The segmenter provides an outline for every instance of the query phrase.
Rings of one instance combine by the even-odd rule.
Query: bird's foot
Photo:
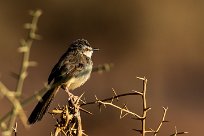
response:
[[[71,100],[75,101],[80,97],[76,96],[70,92],[68,91],[70,90],[66,89],[65,90],[67,93],[70,99],[73,99]]]

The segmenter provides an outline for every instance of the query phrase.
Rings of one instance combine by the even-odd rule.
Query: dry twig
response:
[[[188,132],[183,131],[185,132],[178,132],[176,125],[175,127],[175,133],[174,133],[169,136],[175,136],[183,134],[188,134]]]
[[[36,64],[35,62],[29,60],[31,45],[32,47],[33,40],[38,39],[39,39],[39,37],[36,33],[37,29],[37,25],[39,17],[41,16],[42,12],[41,10],[37,10],[35,11],[31,11],[30,14],[33,18],[31,23],[25,25],[25,28],[30,30],[29,31],[28,36],[26,40],[22,40],[21,43],[21,45],[18,50],[19,52],[23,53],[22,63],[20,71],[20,74],[16,77],[18,77],[18,80],[17,85],[15,91],[12,91],[7,88],[1,81],[0,84],[0,93],[7,97],[8,100],[13,104],[13,108],[10,113],[11,113],[9,117],[10,117],[8,123],[5,122],[4,117],[0,119],[0,126],[3,131],[2,135],[5,136],[10,136],[12,133],[13,127],[15,123],[17,117],[18,115],[25,126],[26,124],[26,118],[27,118],[23,110],[21,103],[19,99],[21,96],[23,89],[22,90],[24,82],[27,75],[27,71],[28,67],[33,66],[37,65]]]
[[[167,106],[167,108],[163,107],[164,112],[163,115],[162,119],[156,130],[157,131],[152,131],[154,132],[154,136],[156,136],[161,128],[161,126],[164,124],[162,123],[169,122],[165,120],[166,115],[168,108]]]
[[[103,104],[106,108],[106,106],[111,106],[115,108],[120,110],[120,118],[122,118],[129,114],[134,116],[133,119],[140,120],[141,122],[141,129],[132,129],[138,132],[143,136],[144,136],[148,133],[152,133],[155,136],[158,134],[163,124],[164,123],[169,121],[166,121],[165,119],[168,108],[164,108],[163,106],[164,111],[163,114],[162,119],[155,131],[154,130],[150,128],[148,131],[146,128],[146,123],[147,113],[151,108],[147,106],[146,91],[147,93],[147,79],[145,78],[138,77],[136,78],[143,81],[143,88],[142,92],[137,91],[131,92],[133,93],[129,93],[119,94],[119,96],[113,88],[113,90],[114,96],[100,100],[95,96],[96,100],[91,102],[83,103],[79,106],[83,106],[93,104],[98,104],[100,111]],[[124,105],[123,107],[118,106],[114,104],[113,103],[116,98],[118,100],[119,97],[129,96],[130,95],[138,95],[142,97],[143,108],[143,112],[141,116],[134,112],[129,110],[125,104]],[[181,134],[185,134],[188,132],[177,132],[177,129],[175,133],[176,134],[174,134],[170,136]]]
[[[82,129],[82,126],[80,112],[79,102],[83,94],[81,96],[77,98],[73,95],[69,95],[68,105],[67,103],[67,105],[62,107],[62,108],[59,106],[50,112],[52,114],[56,121],[56,127],[54,132],[54,136],[58,136],[60,134],[67,136],[82,136],[84,133]],[[61,117],[57,118],[57,116],[58,115]],[[53,135],[52,133],[51,135]]]
[[[17,123],[16,121],[15,127],[13,129],[14,135],[17,136]]]

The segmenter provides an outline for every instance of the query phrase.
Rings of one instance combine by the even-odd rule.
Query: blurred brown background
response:
[[[82,87],[76,90],[74,94],[78,95],[85,91],[85,96],[87,101],[94,100],[94,94],[100,98],[104,98],[112,95],[111,88],[114,88],[119,94],[133,90],[141,90],[142,82],[134,78],[137,76],[146,76],[148,79],[148,104],[153,108],[148,114],[148,127],[155,128],[162,116],[162,106],[168,106],[167,120],[172,121],[163,126],[160,135],[169,135],[173,133],[175,124],[180,131],[188,131],[190,136],[203,136],[202,128],[204,128],[204,93],[203,89],[204,63],[204,37],[204,1],[200,0],[180,0],[164,1],[160,0],[154,1],[130,0],[104,1],[86,0],[54,0],[37,2],[34,0],[29,1],[25,0],[14,2],[10,0],[5,1],[0,0],[0,80],[4,83],[11,89],[15,88],[16,80],[11,77],[11,72],[19,72],[21,58],[21,54],[17,53],[17,49],[19,46],[19,40],[25,37],[28,32],[23,28],[23,24],[31,21],[31,17],[27,14],[29,10],[39,8],[43,10],[43,14],[39,21],[39,33],[44,39],[34,42],[31,52],[31,60],[38,61],[38,66],[29,69],[29,75],[25,83],[23,97],[25,98],[31,95],[36,91],[41,89],[47,78],[53,66],[61,55],[67,48],[70,42],[79,38],[84,38],[88,40],[92,46],[100,48],[100,52],[95,53],[93,57],[94,65],[113,62],[116,66],[109,72],[101,75],[94,73],[89,81]],[[104,109],[100,112],[95,104],[86,108],[95,114],[92,116],[82,113],[82,117],[83,127],[88,135],[93,136],[110,136],[139,135],[130,129],[138,128],[140,124],[129,117],[119,120],[120,112],[110,107]],[[28,129],[23,128],[19,121],[18,136],[24,136],[48,135],[52,130],[55,123],[50,115],[47,113],[43,120]],[[121,99],[120,103],[126,103],[130,109],[139,112],[141,107],[140,98],[134,96],[127,99]],[[10,103],[4,99],[0,99],[0,116],[4,115],[11,107]],[[66,104],[66,93],[61,90],[51,108],[57,105],[57,103]],[[28,116],[36,102],[24,108]]]

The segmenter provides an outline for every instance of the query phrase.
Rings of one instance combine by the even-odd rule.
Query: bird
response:
[[[61,88],[68,92],[77,88],[84,84],[90,77],[93,65],[92,59],[91,58],[94,51],[98,51],[100,49],[96,48],[92,48],[87,40],[83,39],[78,39],[73,42],[70,45],[67,50],[61,57],[57,63],[56,63],[51,72],[48,78],[48,85],[51,86],[41,98],[41,99],[37,104],[31,113],[28,119],[28,124],[33,124],[41,120],[48,109],[52,101],[56,95],[59,89]]]

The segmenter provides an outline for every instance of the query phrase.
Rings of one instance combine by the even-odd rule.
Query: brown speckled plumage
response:
[[[38,121],[40,121],[45,113],[49,107],[50,104],[57,93],[60,87],[64,89],[68,89],[68,91],[73,90],[79,87],[85,83],[89,78],[92,70],[92,66],[93,64],[91,58],[91,56],[94,50],[95,49],[91,48],[87,40],[81,39],[77,39],[79,40],[74,41],[68,49],[61,57],[58,62],[53,68],[49,76],[48,80],[48,84],[50,85],[55,84],[60,81],[60,82],[59,86],[57,86],[49,90],[44,94],[42,98],[38,103],[31,114],[28,120],[28,124],[33,124]],[[70,79],[68,80],[63,80],[65,79]]]

